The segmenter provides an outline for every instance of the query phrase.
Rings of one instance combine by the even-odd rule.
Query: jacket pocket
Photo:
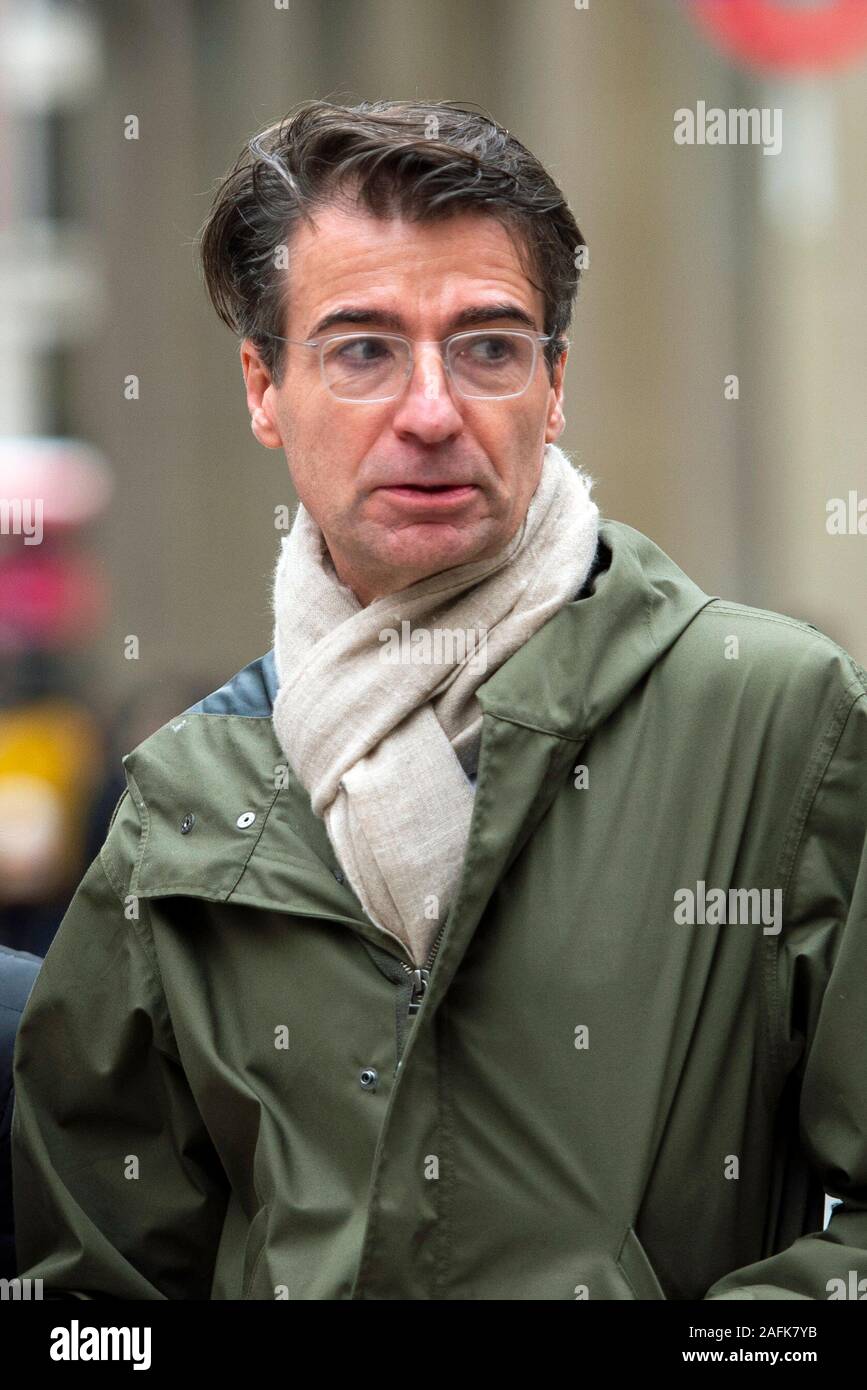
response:
[[[631,1225],[626,1232],[617,1257],[617,1266],[632,1289],[636,1300],[666,1300],[666,1294],[660,1285],[650,1260]]]

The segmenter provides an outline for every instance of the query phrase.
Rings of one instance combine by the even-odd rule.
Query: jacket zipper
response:
[[[429,983],[431,970],[442,939],[446,924],[443,923],[432,946],[424,966],[420,967],[408,965],[405,961],[400,961],[401,966],[406,973],[413,977],[412,984],[407,1010],[408,1016],[413,1017],[417,1014],[420,1008]]]
[[[407,1025],[411,1023],[420,1009],[427,990],[434,962],[447,924],[443,922],[423,966],[408,963],[391,951],[386,951],[363,936],[362,943],[382,973],[395,984],[402,984],[397,1000],[396,1049],[397,1059],[395,1069],[395,1075],[402,1065],[402,1056],[407,1039]],[[402,998],[405,989],[408,993],[408,1001],[404,1004]],[[405,944],[395,937],[395,941],[405,951]]]

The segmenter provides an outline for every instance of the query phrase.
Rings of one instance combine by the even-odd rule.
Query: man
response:
[[[566,339],[584,241],[562,195],[536,159],[507,132],[460,106],[384,102],[351,108],[315,102],[257,138],[221,185],[201,239],[207,285],[218,311],[238,332],[252,429],[263,446],[283,449],[301,505],[274,567],[274,647],[123,758],[128,787],[45,960],[22,1020],[16,1051],[15,1192],[21,1274],[43,1278],[48,1296],[166,1299],[820,1299],[843,1296],[867,1274],[867,1045],[862,1002],[867,953],[867,672],[811,625],[704,594],[647,536],[597,513],[588,480],[560,452]],[[823,1230],[824,1192],[840,1200]]]

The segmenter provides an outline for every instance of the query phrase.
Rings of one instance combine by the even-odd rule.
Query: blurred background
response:
[[[125,785],[120,758],[142,739],[270,647],[269,582],[279,543],[273,508],[294,501],[282,453],[262,450],[250,434],[236,343],[206,304],[194,244],[217,182],[253,133],[303,99],[435,98],[480,103],[542,158],[566,194],[590,249],[571,333],[563,445],[594,477],[601,512],[645,531],[708,592],[811,621],[867,665],[867,267],[867,0],[36,0],[0,0],[0,942],[44,954]],[[765,154],[760,144],[677,143],[677,112],[757,107],[781,112],[782,150]]]

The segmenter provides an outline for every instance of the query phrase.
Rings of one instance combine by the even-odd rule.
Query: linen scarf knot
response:
[[[590,571],[597,547],[599,511],[589,494],[594,480],[575,469],[557,445],[547,444],[538,485],[517,534],[493,557],[444,570],[364,606],[337,576],[321,530],[300,502],[289,534],[282,540],[273,580],[274,649],[278,686],[272,717],[276,736],[295,775],[310,794],[312,810],[324,820],[336,857],[370,920],[402,942],[421,966],[452,902],[462,868],[475,791],[467,775],[475,770],[483,720],[475,690],[566,602],[575,599]]]

